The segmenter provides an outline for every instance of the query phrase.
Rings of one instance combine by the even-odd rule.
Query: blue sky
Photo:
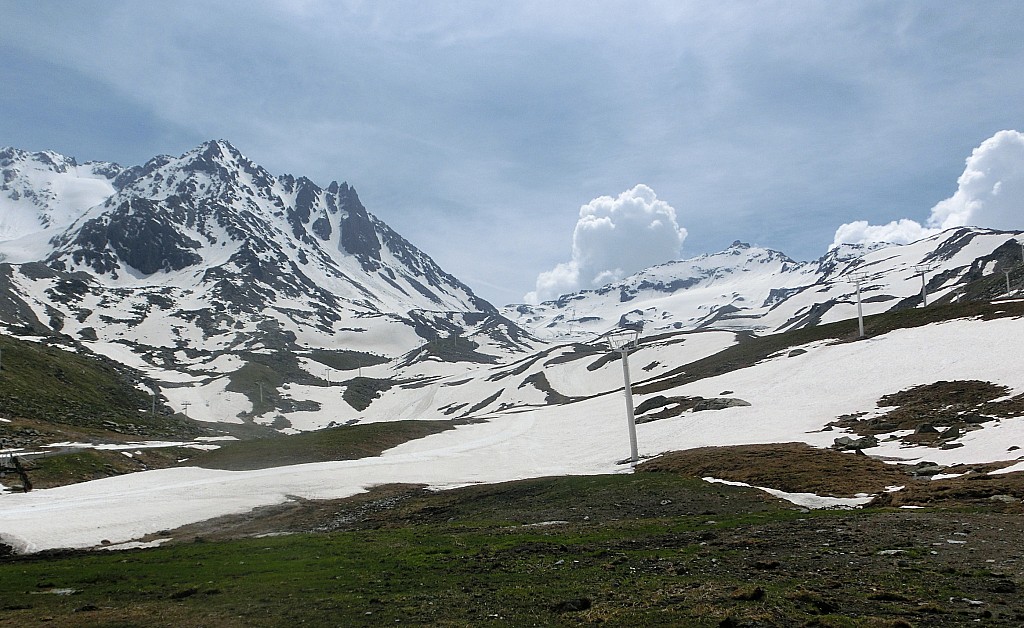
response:
[[[642,185],[671,207],[684,236],[677,258],[721,250],[737,239],[778,249],[800,260],[823,255],[839,226],[856,220],[882,225],[905,217],[923,223],[934,205],[953,196],[972,150],[1001,130],[1024,128],[1024,2],[787,1],[783,2],[424,2],[352,1],[180,2],[39,0],[0,3],[0,144],[136,165],[157,154],[180,154],[208,139],[225,139],[272,172],[307,176],[321,184],[343,179],[356,187],[367,207],[492,303],[517,302],[536,287],[537,277],[571,261],[581,207],[614,207],[608,201]],[[646,246],[640,229],[633,239],[613,243],[640,251]]]

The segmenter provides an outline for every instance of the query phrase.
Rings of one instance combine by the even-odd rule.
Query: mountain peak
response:
[[[236,168],[248,171],[258,169],[262,170],[247,158],[231,144],[225,140],[209,140],[182,155],[179,160],[185,170],[204,171],[213,175],[224,173],[224,169],[230,170]]]
[[[239,161],[240,160],[246,160],[239,150],[226,140],[220,139],[215,140],[209,140],[203,143],[188,153],[196,153],[208,159],[219,159]]]

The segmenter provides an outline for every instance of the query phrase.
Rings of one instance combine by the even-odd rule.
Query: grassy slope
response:
[[[183,464],[208,468],[232,470],[248,470],[335,460],[347,460],[375,456],[386,450],[402,443],[454,428],[458,423],[450,421],[395,421],[333,428],[279,437],[221,443],[221,448],[194,454]]]
[[[6,418],[48,424],[51,428],[77,434],[97,433],[116,438],[117,434],[160,438],[190,436],[206,432],[196,424],[178,417],[150,414],[151,397],[136,386],[140,381],[138,375],[127,368],[96,356],[73,353],[46,344],[22,341],[0,334],[3,367],[0,373],[0,410]]]

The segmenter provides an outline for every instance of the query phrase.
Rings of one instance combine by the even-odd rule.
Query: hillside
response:
[[[1023,350],[1018,330],[1024,307],[1019,301],[990,304],[979,302],[932,306],[867,317],[868,339],[856,340],[854,320],[739,341],[730,332],[680,332],[648,338],[629,358],[637,374],[634,388],[641,455],[646,458],[695,447],[797,442],[828,448],[840,437],[876,439],[859,447],[871,456],[944,473],[963,464],[1009,473],[1019,468],[1017,449],[1024,445],[1015,357]],[[594,347],[567,345],[509,365],[479,365],[458,376],[429,376],[427,386],[398,384],[370,406],[415,394],[438,405],[450,394],[485,386],[511,391],[534,387],[532,406],[511,406],[480,411],[475,421],[451,423],[457,412],[444,417],[451,429],[391,446],[379,456],[331,462],[303,454],[318,438],[297,449],[282,444],[265,451],[296,452],[292,457],[278,455],[268,468],[258,447],[251,450],[250,471],[231,472],[188,466],[120,476],[22,495],[6,495],[0,522],[5,540],[24,552],[59,546],[91,546],[104,539],[116,545],[153,531],[298,499],[332,499],[353,495],[382,483],[411,483],[442,487],[552,475],[586,475],[629,471],[621,462],[626,453],[619,365]],[[41,521],[33,514],[42,503],[49,508],[72,508],[68,516]],[[363,432],[342,426],[322,433],[343,440]],[[693,400],[742,399],[743,404],[700,407]],[[224,456],[245,458],[243,444],[223,443]],[[129,505],[120,499],[125,493],[134,496]],[[942,382],[959,383],[943,389]]]

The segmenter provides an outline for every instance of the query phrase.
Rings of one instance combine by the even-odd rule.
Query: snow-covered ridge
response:
[[[582,291],[537,305],[513,305],[504,307],[503,314],[541,338],[586,339],[621,323],[642,323],[648,333],[673,330],[716,329],[751,330],[762,334],[851,318],[856,297],[855,277],[863,275],[861,290],[865,315],[920,303],[922,271],[930,301],[950,296],[960,286],[981,276],[984,267],[977,260],[1004,264],[1021,263],[1020,233],[966,227],[949,230],[907,245],[840,245],[813,262],[797,262],[777,251],[735,242],[727,251],[654,266],[601,289]]]
[[[122,169],[116,164],[105,162],[89,162],[80,165],[72,158],[48,151],[32,153],[8,147],[0,149],[0,241],[11,240],[66,226],[90,207],[102,203],[116,192],[113,182]],[[4,251],[12,261],[30,261],[32,252],[30,248],[21,250],[21,256],[12,256],[13,250]]]

